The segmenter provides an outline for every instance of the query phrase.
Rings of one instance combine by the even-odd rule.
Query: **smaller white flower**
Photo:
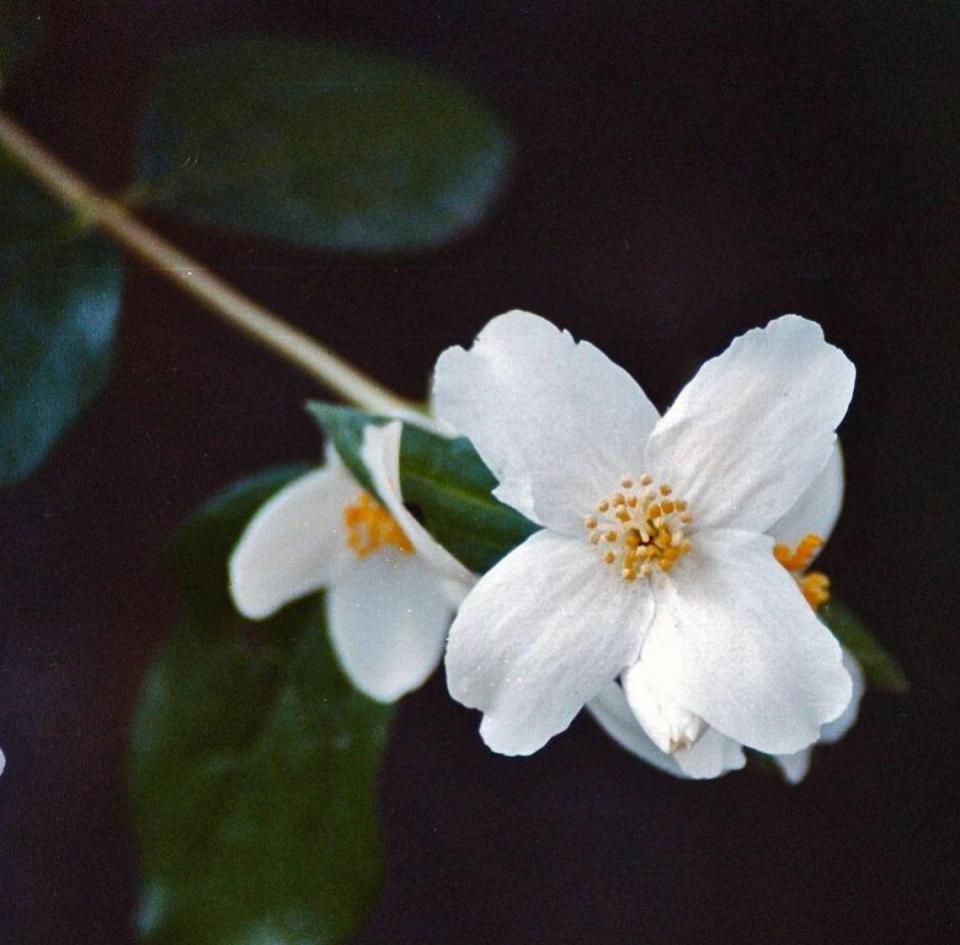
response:
[[[390,702],[421,686],[440,662],[453,612],[473,582],[471,573],[429,535],[403,504],[400,490],[399,459],[402,423],[394,421],[383,426],[367,426],[361,455],[383,505],[361,487],[333,449],[328,450],[327,465],[296,480],[266,503],[248,525],[229,562],[231,592],[238,611],[250,619],[264,619],[294,600],[326,587],[329,633],[342,667],[358,689],[380,702]]]

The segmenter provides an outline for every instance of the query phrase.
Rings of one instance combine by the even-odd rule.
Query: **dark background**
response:
[[[382,782],[390,880],[363,943],[946,943],[960,937],[955,858],[958,851],[957,704],[957,267],[960,166],[960,5],[953,3],[391,3],[163,2],[46,4],[44,44],[7,101],[15,114],[98,185],[116,192],[130,181],[134,134],[151,62],[185,42],[248,27],[339,38],[409,54],[477,89],[512,125],[519,147],[509,192],[485,226],[446,249],[416,256],[367,258],[307,253],[153,219],[162,229],[237,285],[408,396],[422,395],[428,370],[443,346],[468,341],[489,317],[511,307],[529,307],[613,353],[664,407],[703,358],[721,350],[733,334],[789,310],[817,319],[860,369],[856,399],[842,431],[848,459],[848,498],[838,531],[822,560],[836,586],[903,661],[914,686],[907,698],[867,694],[859,725],[839,746],[819,751],[810,778],[797,790],[750,772],[707,783],[680,783],[615,749],[586,717],[530,760],[510,760],[488,753],[476,735],[477,716],[450,701],[439,676],[401,707]],[[317,433],[299,407],[312,385],[226,328],[148,271],[134,265],[126,282],[115,380],[42,469],[0,503],[0,739],[9,761],[0,785],[0,938],[5,944],[130,942],[138,879],[125,796],[125,731],[141,676],[170,623],[176,600],[156,553],[185,514],[218,488],[262,466],[318,455]]]

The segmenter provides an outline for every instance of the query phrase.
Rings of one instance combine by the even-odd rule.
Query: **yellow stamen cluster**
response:
[[[800,574],[811,562],[815,553],[824,543],[823,539],[818,535],[812,533],[805,536],[794,550],[784,544],[776,544],[773,549],[774,556],[779,563],[792,573],[803,595],[812,608],[816,609],[830,600],[830,581],[825,573],[814,571]]]
[[[360,560],[386,546],[394,546],[407,555],[413,553],[414,549],[409,539],[388,511],[365,492],[361,492],[354,504],[347,506],[344,510],[343,516],[346,529],[346,542]]]
[[[653,486],[653,478],[645,474],[636,479],[625,475],[620,482],[621,489],[598,502],[595,514],[588,515],[584,522],[589,534],[589,542],[599,547],[604,563],[618,566],[621,576],[628,581],[649,576],[655,568],[666,573],[691,549],[691,542],[685,537],[684,530],[693,520],[684,500],[672,497],[672,488],[668,485]]]

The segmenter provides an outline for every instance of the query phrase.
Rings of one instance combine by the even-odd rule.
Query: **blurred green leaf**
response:
[[[263,36],[227,39],[187,50],[165,61],[156,75],[141,141],[140,174],[153,187],[153,202],[190,219],[323,250],[408,251],[440,244],[480,221],[500,188],[512,146],[504,128],[487,108],[461,89],[411,61],[325,44]]]
[[[0,84],[5,83],[14,71],[32,52],[39,38],[40,32],[40,15],[39,4],[34,0],[0,0]]]
[[[188,606],[182,624],[162,648],[145,680],[132,731],[132,797],[145,878],[138,923],[143,940],[161,945],[322,945],[342,941],[361,921],[380,887],[382,868],[376,809],[376,782],[391,712],[356,692],[340,672],[325,635],[322,599],[314,597],[290,606],[269,621],[253,624],[235,614],[226,595],[225,560],[252,513],[300,471],[284,468],[240,484],[210,502],[188,522],[170,551],[170,563],[184,585]]]
[[[881,645],[861,621],[839,600],[834,598],[818,609],[818,614],[844,647],[856,658],[862,668],[868,685],[874,688],[894,692],[904,692],[908,690],[909,684],[905,674],[895,657]]]
[[[483,573],[534,532],[538,527],[491,495],[497,482],[466,438],[450,439],[405,423],[401,449],[401,486],[405,503],[417,513],[433,536],[473,572]],[[320,403],[310,403],[310,410],[331,439],[344,461],[368,489],[370,484],[359,454],[364,425],[386,421],[357,410]]]
[[[120,262],[114,250],[98,236],[83,233],[65,211],[48,199],[0,147],[0,487],[24,478],[39,465],[56,441],[104,385],[110,369],[121,286]]]

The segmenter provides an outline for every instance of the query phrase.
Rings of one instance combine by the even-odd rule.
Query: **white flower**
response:
[[[389,702],[420,686],[439,664],[452,614],[473,580],[469,572],[428,534],[402,503],[399,476],[400,422],[394,421],[382,427],[367,426],[361,455],[384,506],[375,500],[359,484],[334,451],[329,450],[327,465],[296,480],[266,503],[248,525],[229,562],[231,592],[238,610],[249,619],[263,619],[297,598],[327,587],[328,624],[332,643],[343,668],[358,689],[376,700]]]
[[[855,369],[841,351],[825,343],[817,324],[789,315],[739,337],[724,354],[706,363],[662,418],[630,376],[596,349],[529,313],[513,312],[491,321],[470,351],[446,350],[437,364],[434,399],[438,415],[470,439],[499,481],[495,495],[543,527],[486,574],[465,599],[451,629],[446,661],[449,689],[456,699],[485,713],[480,730],[489,747],[506,754],[530,754],[567,727],[580,708],[620,676],[642,724],[674,752],[727,738],[769,753],[789,755],[816,741],[822,725],[838,717],[851,701],[851,681],[839,645],[810,609],[791,574],[775,560],[768,530],[791,510],[831,459],[837,427],[852,396]]]
[[[744,766],[746,760],[740,744],[713,730],[701,732],[695,744],[670,752],[666,739],[657,737],[656,716],[645,710],[644,703],[652,698],[641,691],[629,704],[623,687],[610,682],[587,706],[600,725],[625,748],[657,767],[681,777],[710,778]],[[844,482],[842,456],[838,444],[827,465],[792,509],[768,530],[775,541],[775,557],[793,574],[810,605],[815,607],[826,600],[829,583],[824,575],[806,569],[831,534],[842,504]],[[819,742],[833,742],[842,737],[855,721],[865,687],[862,670],[854,657],[844,652],[844,663],[853,681],[853,695],[847,707],[839,717],[821,728]],[[794,753],[774,756],[788,781],[795,784],[801,781],[809,770],[811,749],[805,748]],[[676,718],[683,719],[683,710],[675,707]],[[636,667],[629,672],[636,682]],[[647,730],[638,722],[642,717]]]

